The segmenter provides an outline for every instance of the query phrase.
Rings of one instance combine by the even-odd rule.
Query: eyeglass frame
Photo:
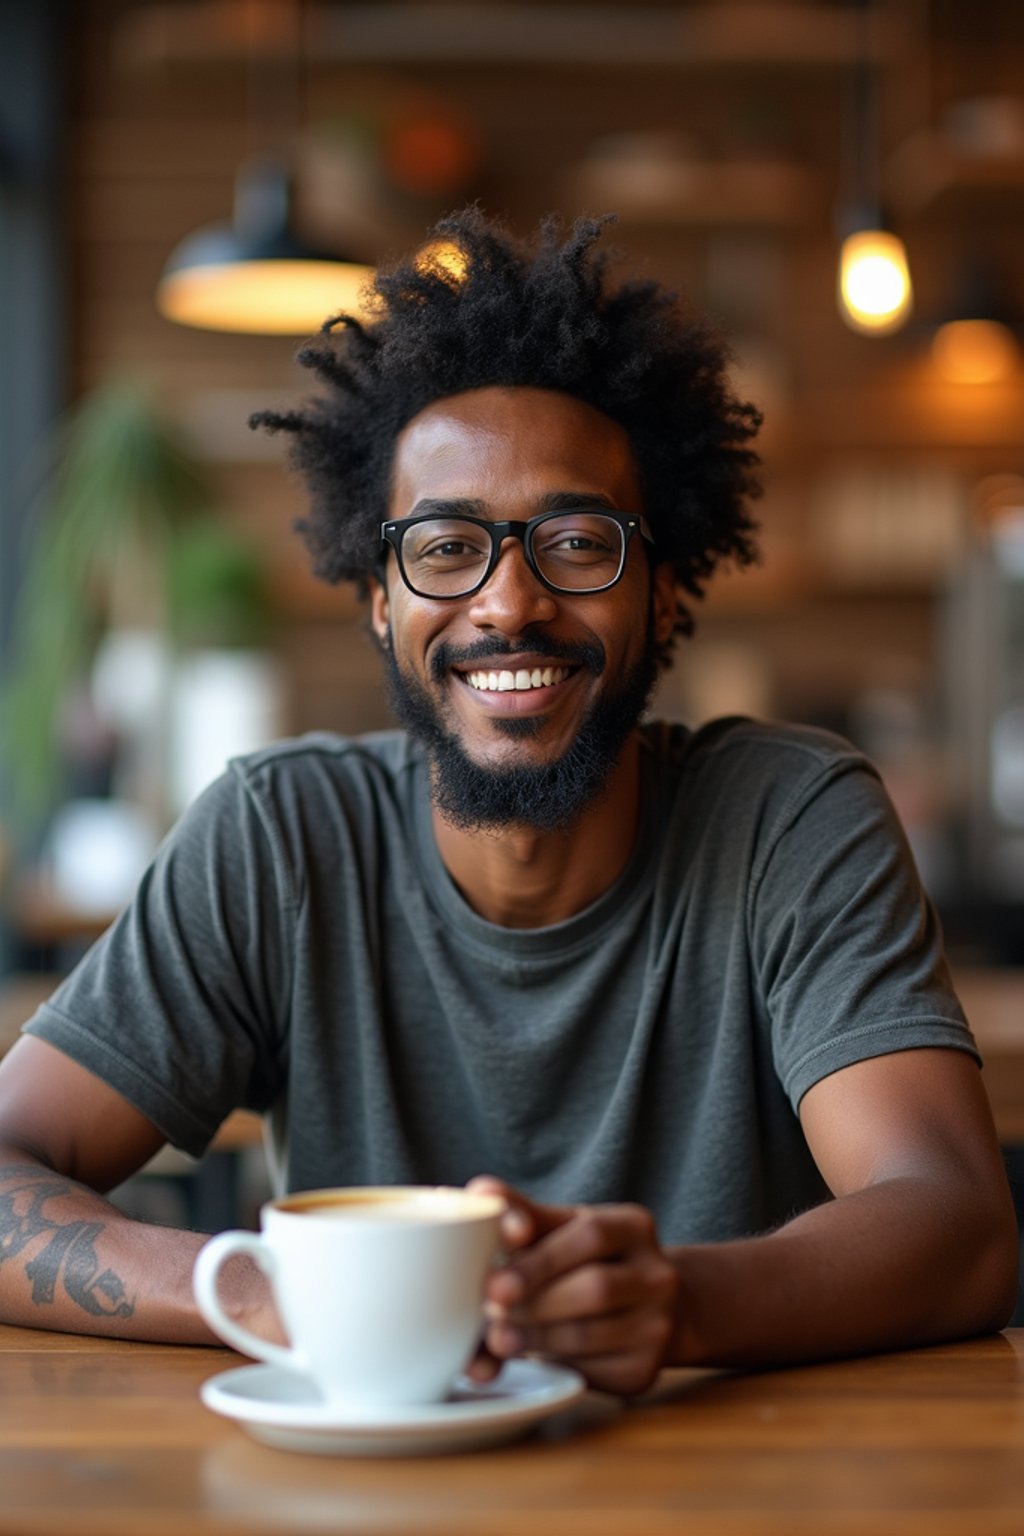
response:
[[[624,572],[631,538],[638,533],[653,547],[655,542],[645,517],[602,505],[582,504],[577,507],[567,507],[550,510],[527,520],[491,520],[464,513],[425,513],[405,519],[384,520],[381,525],[381,556],[385,561],[388,548],[394,549],[399,573],[408,590],[416,596],[432,601],[456,601],[472,596],[486,584],[501,558],[501,546],[507,537],[517,538],[522,544],[525,559],[532,574],[546,589],[560,596],[587,596],[609,590],[619,582]],[[618,525],[623,536],[619,568],[613,578],[597,587],[573,588],[558,586],[547,579],[539,569],[533,551],[534,529],[553,518],[570,516],[579,511],[606,517]],[[490,554],[482,575],[472,586],[456,594],[434,594],[423,592],[413,585],[406,571],[401,548],[406,530],[423,522],[454,522],[469,523],[486,531],[491,539]]]

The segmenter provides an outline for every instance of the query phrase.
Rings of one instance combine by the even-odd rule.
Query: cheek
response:
[[[422,672],[427,669],[427,653],[444,628],[447,615],[437,613],[427,604],[403,591],[393,591],[384,613],[384,628],[383,641],[404,664]]]
[[[609,616],[605,626],[597,629],[597,634],[603,639],[611,661],[615,652],[625,668],[632,664],[649,643],[649,632],[652,615],[652,596],[648,577],[645,571],[642,579],[631,585],[629,591],[623,593],[622,601]]]

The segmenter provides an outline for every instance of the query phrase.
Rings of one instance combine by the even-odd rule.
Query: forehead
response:
[[[573,397],[546,389],[488,387],[435,401],[412,419],[398,436],[393,457],[389,513],[395,517],[409,516],[420,499],[475,499],[502,516],[521,516],[526,505],[554,492],[575,492],[603,497],[627,511],[642,511],[637,469],[625,429],[597,409]]]

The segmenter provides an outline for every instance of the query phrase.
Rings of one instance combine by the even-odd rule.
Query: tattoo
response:
[[[19,1254],[42,1235],[50,1234],[48,1243],[25,1267],[26,1277],[32,1282],[32,1301],[38,1305],[52,1304],[60,1278],[68,1298],[90,1315],[126,1318],[134,1313],[134,1300],[128,1296],[122,1279],[110,1268],[101,1269],[93,1242],[104,1228],[101,1220],[74,1220],[60,1223],[44,1215],[43,1208],[48,1200],[74,1192],[75,1185],[69,1180],[31,1165],[4,1168],[1,1176],[24,1180],[0,1194],[0,1265]]]

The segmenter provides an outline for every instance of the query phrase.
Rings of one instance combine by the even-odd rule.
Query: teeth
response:
[[[509,670],[469,673],[467,679],[471,687],[480,691],[520,691],[549,686],[562,682],[569,676],[569,669],[562,667],[546,667],[529,670],[524,668],[513,672]]]

